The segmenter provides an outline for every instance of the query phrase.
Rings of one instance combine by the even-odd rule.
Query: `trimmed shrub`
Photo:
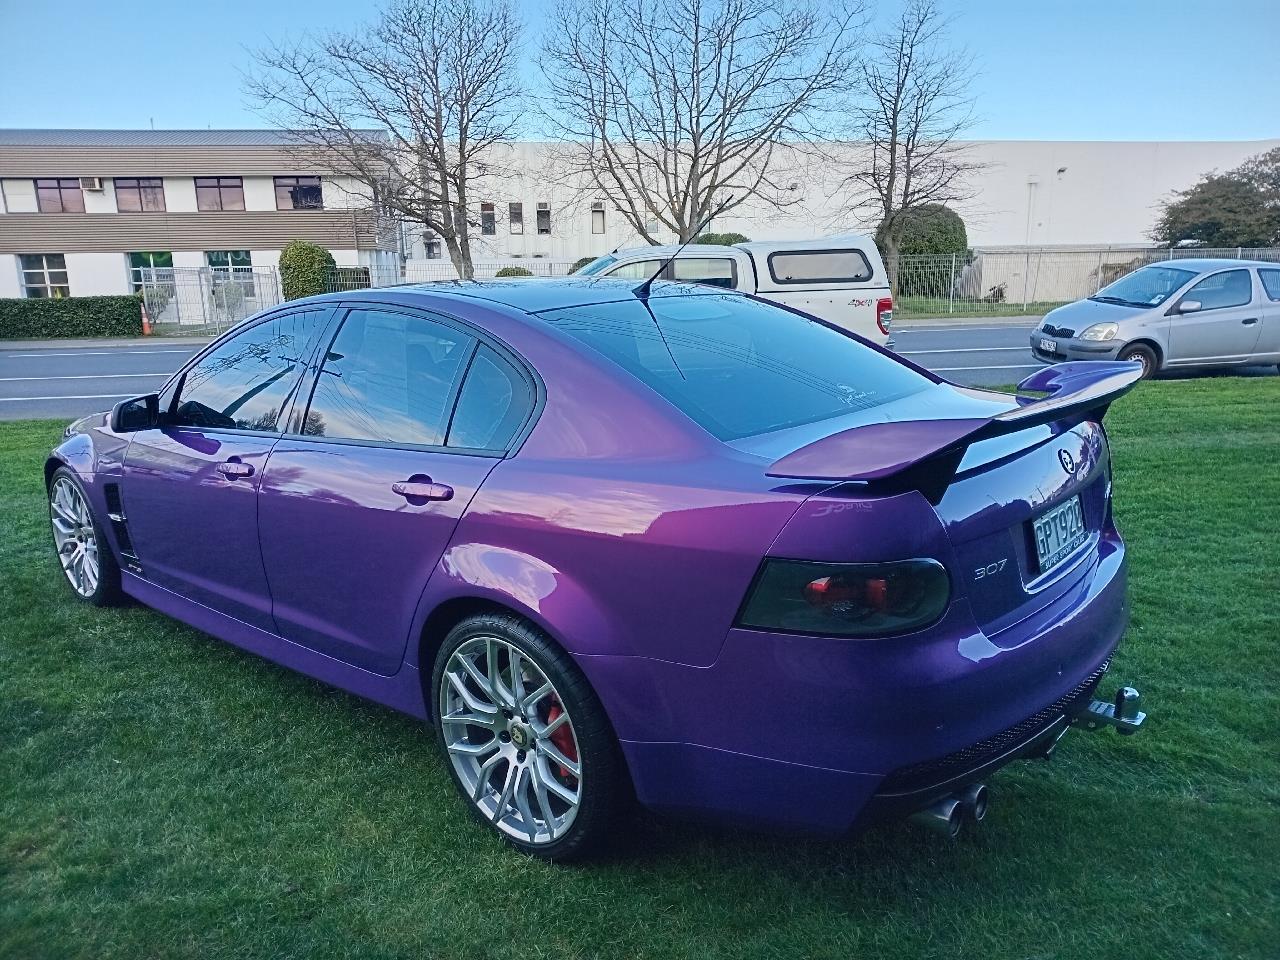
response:
[[[534,275],[531,271],[525,268],[516,266],[509,266],[498,269],[495,274],[495,278],[524,277],[533,277]]]
[[[596,257],[588,256],[581,258],[574,263],[569,271],[569,274],[574,274],[583,267],[597,259]]]
[[[901,235],[899,239],[896,291],[900,296],[947,297],[954,279],[952,275],[950,257],[954,255],[958,265],[968,264],[970,258],[965,225],[958,213],[940,204],[927,204],[910,211],[901,218]],[[886,247],[884,224],[874,238],[882,253]]]
[[[285,300],[291,300],[327,292],[330,278],[337,268],[334,259],[328,250],[310,241],[294,240],[287,244],[281,252],[279,264],[282,293]]]
[[[691,244],[702,245],[720,245],[731,246],[736,244],[749,242],[749,238],[742,234],[734,232],[722,233],[713,233],[709,232],[697,236],[690,241]]]
[[[48,299],[0,298],[0,339],[37,339],[71,337],[125,337],[141,335],[141,297],[137,295],[94,296]]]
[[[946,206],[939,204],[925,204],[902,216],[898,251],[899,255],[908,256],[966,254],[968,249],[966,228],[960,215]],[[884,229],[883,224],[876,234],[876,243],[884,248]]]

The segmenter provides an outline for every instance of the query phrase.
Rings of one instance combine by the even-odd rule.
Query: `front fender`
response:
[[[52,450],[46,462],[45,479],[47,485],[54,471],[60,466],[68,466],[85,482],[90,482],[96,470],[96,455],[93,443],[87,434],[74,434],[65,439]]]

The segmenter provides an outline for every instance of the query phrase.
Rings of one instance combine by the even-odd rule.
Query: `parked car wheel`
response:
[[[467,618],[449,633],[436,658],[432,678],[437,734],[454,780],[473,814],[518,848],[545,860],[568,861],[593,853],[609,833],[622,796],[622,763],[616,741],[601,704],[575,663],[541,631],[515,615],[488,614]]]
[[[1118,357],[1119,360],[1137,362],[1141,363],[1143,368],[1142,377],[1146,379],[1152,377],[1158,370],[1159,365],[1157,356],[1151,348],[1142,344],[1134,344],[1123,349]]]
[[[58,559],[68,583],[79,599],[99,606],[113,605],[121,601],[120,571],[82,485],[72,470],[60,466],[53,475],[49,488],[50,521]]]

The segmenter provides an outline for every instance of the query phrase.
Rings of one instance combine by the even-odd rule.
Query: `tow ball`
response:
[[[1096,731],[1109,726],[1114,728],[1120,735],[1132,735],[1141,727],[1147,716],[1141,709],[1141,695],[1137,689],[1126,686],[1118,689],[1112,702],[1096,699],[1091,700],[1087,708],[1073,718],[1072,724],[1090,732]]]

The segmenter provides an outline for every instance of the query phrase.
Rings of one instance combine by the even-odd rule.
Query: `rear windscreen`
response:
[[[769,255],[768,264],[773,280],[778,284],[795,283],[866,282],[872,278],[873,272],[864,254],[859,249],[847,250],[827,250],[776,252]]]
[[[647,302],[639,299],[553,311],[540,315],[628,371],[721,440],[731,440],[869,409],[932,386],[932,381],[892,358],[833,328],[775,306],[738,295],[696,292],[688,294],[650,297]]]

